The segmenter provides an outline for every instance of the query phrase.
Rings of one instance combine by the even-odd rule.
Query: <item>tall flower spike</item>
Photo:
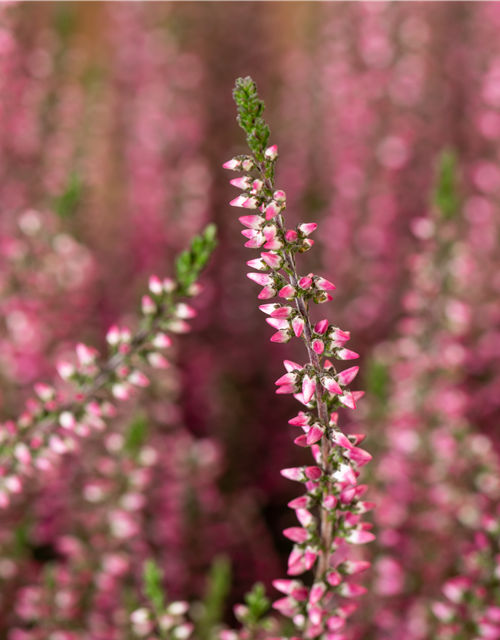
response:
[[[332,554],[342,543],[362,544],[375,538],[366,524],[360,522],[360,514],[370,509],[372,503],[360,503],[359,499],[365,490],[357,484],[358,469],[369,461],[371,455],[356,447],[361,438],[348,438],[338,427],[338,408],[353,408],[363,392],[351,392],[347,387],[357,374],[358,366],[339,373],[326,357],[346,360],[357,358],[358,354],[344,347],[351,334],[334,327],[325,319],[312,326],[309,313],[309,302],[322,303],[332,299],[330,294],[336,287],[329,280],[314,274],[298,275],[295,258],[314,243],[305,238],[317,228],[316,223],[301,223],[293,230],[286,230],[284,216],[285,193],[275,188],[274,177],[275,162],[278,156],[276,145],[268,147],[269,129],[261,116],[265,105],[258,97],[256,85],[250,78],[237,80],[234,92],[240,126],[245,130],[253,158],[255,170],[262,185],[254,194],[264,218],[269,222],[262,227],[262,234],[271,253],[262,253],[261,257],[273,274],[252,273],[247,276],[265,288],[259,297],[278,296],[291,304],[266,304],[259,308],[271,317],[266,322],[279,331],[270,338],[272,342],[285,343],[292,339],[293,334],[305,343],[309,359],[304,367],[294,362],[285,360],[286,374],[277,380],[277,394],[291,394],[310,409],[290,420],[290,424],[301,427],[305,433],[294,440],[298,446],[311,448],[316,465],[282,470],[284,477],[304,484],[306,492],[288,504],[295,511],[301,527],[290,527],[282,533],[296,544],[289,558],[288,575],[296,576],[314,568],[314,583],[312,589],[300,586],[300,598],[294,596],[296,581],[275,581],[275,586],[288,596],[277,601],[274,606],[297,626],[299,636],[310,640],[319,636],[332,640],[345,638],[335,632],[345,626],[345,619],[354,610],[342,600],[363,595],[365,588],[343,580],[349,571],[332,570]],[[348,561],[348,552],[343,550],[344,565],[355,568],[355,561]],[[308,510],[313,507],[319,507],[319,520]],[[256,243],[244,245],[257,247]]]

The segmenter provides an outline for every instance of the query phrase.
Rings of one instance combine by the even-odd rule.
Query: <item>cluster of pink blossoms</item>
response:
[[[369,562],[350,559],[349,544],[359,545],[373,540],[372,525],[361,521],[361,516],[375,505],[360,500],[366,491],[367,485],[358,485],[359,469],[372,459],[370,454],[357,446],[365,437],[357,434],[345,435],[338,426],[338,409],[344,407],[354,409],[363,392],[351,392],[347,386],[357,374],[358,366],[339,372],[328,358],[348,361],[359,356],[344,346],[351,335],[325,320],[312,325],[309,313],[309,300],[322,304],[332,299],[329,291],[336,289],[332,283],[312,273],[302,277],[297,272],[296,255],[308,250],[314,244],[307,236],[316,229],[316,224],[298,224],[294,230],[286,230],[283,214],[286,204],[286,195],[274,187],[274,166],[279,153],[276,145],[264,148],[270,131],[260,117],[264,105],[258,98],[255,85],[250,78],[238,80],[234,94],[238,106],[240,126],[246,130],[254,156],[239,156],[224,164],[224,168],[245,172],[245,176],[231,182],[246,192],[231,202],[233,206],[256,210],[255,214],[239,218],[248,229],[241,233],[248,238],[247,247],[268,249],[260,257],[247,263],[260,272],[247,275],[263,287],[258,299],[278,297],[295,303],[295,308],[288,304],[274,303],[261,306],[261,310],[270,316],[268,323],[278,331],[270,340],[287,343],[294,335],[304,341],[310,360],[303,366],[285,359],[286,374],[277,381],[277,393],[292,394],[306,408],[289,422],[305,432],[294,441],[300,447],[311,447],[315,465],[281,470],[282,475],[305,485],[306,493],[290,502],[289,506],[294,509],[301,526],[286,528],[283,534],[295,544],[288,561],[290,579],[273,581],[274,586],[286,596],[274,602],[273,607],[292,620],[296,628],[308,639],[323,636],[329,640],[342,640],[347,617],[357,609],[357,604],[343,601],[366,593],[365,587],[350,581],[350,577],[369,568]],[[314,570],[314,584],[309,588],[296,578],[307,570]]]

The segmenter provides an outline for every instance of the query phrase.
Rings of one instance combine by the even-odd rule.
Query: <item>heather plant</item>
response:
[[[371,455],[357,446],[364,438],[358,434],[344,435],[338,424],[340,408],[354,409],[363,392],[349,390],[348,386],[358,373],[358,366],[339,371],[327,357],[342,361],[356,359],[359,355],[345,347],[351,335],[325,319],[313,324],[310,315],[310,302],[321,304],[333,299],[331,293],[336,287],[323,277],[310,273],[302,277],[297,270],[297,258],[315,244],[308,236],[318,227],[315,223],[300,223],[293,229],[286,230],[283,213],[286,207],[286,194],[275,187],[275,166],[279,151],[276,145],[268,146],[270,131],[262,116],[264,104],[251,77],[237,80],[234,95],[238,111],[238,122],[245,132],[252,155],[239,155],[224,164],[226,169],[245,173],[230,182],[245,192],[230,202],[232,206],[252,210],[252,214],[240,217],[240,222],[247,228],[241,233],[247,238],[246,247],[267,250],[246,264],[258,271],[247,274],[249,278],[263,287],[258,299],[281,298],[284,303],[267,303],[259,307],[269,317],[266,322],[277,331],[271,338],[271,342],[286,343],[294,337],[304,340],[309,360],[304,366],[288,360],[284,361],[286,372],[277,382],[277,394],[292,394],[306,409],[289,423],[299,427],[305,432],[294,440],[298,446],[311,448],[315,465],[281,470],[282,476],[305,485],[306,493],[290,502],[289,506],[294,509],[301,526],[286,528],[283,534],[295,544],[288,560],[288,573],[292,579],[274,581],[272,585],[286,596],[273,603],[273,607],[292,621],[297,633],[313,639],[327,633],[330,640],[341,640],[346,618],[358,607],[343,600],[357,597],[366,592],[365,588],[350,581],[349,577],[367,569],[370,563],[355,559],[349,546],[367,543],[374,539],[370,524],[361,522],[361,516],[375,505],[360,500],[368,487],[358,484],[359,469],[371,459]],[[310,570],[314,573],[312,586],[307,586],[296,577]],[[244,625],[241,637],[253,636],[244,612],[238,616]]]

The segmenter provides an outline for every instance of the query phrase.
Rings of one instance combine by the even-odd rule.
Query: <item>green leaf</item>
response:
[[[180,295],[186,294],[188,287],[198,279],[199,275],[206,265],[213,251],[217,245],[216,234],[216,226],[210,223],[199,236],[195,236],[191,242],[190,248],[181,253],[178,257],[175,265],[176,275],[180,290]]]
[[[443,152],[439,158],[436,183],[434,194],[434,201],[441,214],[444,219],[450,219],[458,213],[460,204],[460,200],[457,185],[457,157],[455,153],[449,150]]]
[[[66,218],[72,216],[75,212],[81,200],[83,192],[83,185],[79,176],[73,172],[69,176],[65,191],[58,197],[54,200],[54,208],[56,213],[62,218]]]
[[[365,378],[367,390],[367,393],[371,396],[377,397],[380,401],[385,402],[388,397],[389,375],[387,366],[379,361],[373,359],[368,362],[365,373]]]
[[[268,144],[270,133],[270,129],[262,117],[265,107],[264,101],[259,98],[256,83],[249,76],[245,78],[238,78],[233,92],[233,96],[236,103],[238,112],[237,121],[247,134],[247,142],[250,148],[259,162],[265,161],[264,152]]]
[[[230,589],[231,581],[231,567],[229,559],[225,556],[218,556],[213,561],[207,581],[206,590],[206,594],[203,603],[203,614],[198,623],[198,631],[197,636],[204,640],[208,640],[214,635],[213,632],[215,626],[222,621],[226,599]]]
[[[131,454],[136,454],[144,443],[147,435],[148,425],[146,416],[141,414],[135,417],[127,430],[124,449]]]
[[[143,572],[144,586],[145,594],[152,604],[157,614],[161,614],[164,610],[166,605],[166,594],[164,591],[162,584],[162,572],[153,559],[149,559],[144,562]]]
[[[250,622],[256,623],[263,617],[270,607],[270,601],[265,594],[265,587],[261,582],[257,582],[253,587],[252,591],[246,594],[244,599],[249,609],[249,614]]]

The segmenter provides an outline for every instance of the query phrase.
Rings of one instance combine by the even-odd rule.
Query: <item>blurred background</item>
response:
[[[154,552],[164,568],[171,597],[201,598],[214,557],[229,557],[232,577],[225,615],[257,579],[270,588],[271,579],[285,575],[290,545],[280,531],[295,521],[286,503],[298,494],[278,469],[304,464],[309,454],[293,446],[295,430],[286,423],[296,409],[292,400],[274,394],[274,381],[283,374],[282,359],[303,359],[299,345],[274,345],[258,305],[256,287],[245,276],[254,253],[244,249],[237,214],[227,203],[237,195],[221,163],[246,150],[231,94],[235,77],[252,75],[265,102],[272,143],[280,145],[276,184],[287,193],[287,224],[318,222],[314,249],[303,257],[301,270],[319,272],[337,285],[333,303],[313,312],[352,332],[351,347],[362,355],[359,388],[369,392],[356,412],[356,426],[343,417],[345,428],[368,432],[367,448],[377,460],[366,474],[380,498],[379,537],[371,594],[358,623],[362,638],[429,638],[419,598],[434,592],[453,572],[461,539],[466,544],[477,503],[458,498],[449,514],[432,491],[441,477],[418,444],[436,424],[465,426],[495,447],[500,403],[500,276],[498,271],[500,96],[500,4],[493,2],[4,2],[0,7],[0,340],[1,412],[4,420],[18,414],[35,381],[54,377],[54,362],[80,340],[104,350],[106,329],[116,321],[134,326],[139,298],[150,274],[169,275],[173,258],[210,220],[217,224],[220,242],[204,280],[193,332],[176,340],[174,369],[160,375],[150,391],[126,405],[116,420],[120,428],[152,443],[161,454],[157,478],[135,533],[123,542],[138,559]],[[30,617],[13,608],[13,593],[39,583],[47,565],[62,571],[61,540],[78,539],[84,544],[97,541],[84,517],[85,487],[93,471],[72,462],[7,511],[3,526],[0,566],[3,634]],[[100,614],[74,613],[83,626],[94,624],[94,638],[112,638],[120,617],[108,602]],[[427,501],[450,518],[420,532],[410,518]],[[441,393],[433,406],[417,401],[423,381]],[[427,485],[419,494],[408,467],[421,479],[432,466]],[[430,311],[425,330],[408,317]],[[436,538],[449,553],[433,559]],[[10,634],[9,640],[37,637]]]

